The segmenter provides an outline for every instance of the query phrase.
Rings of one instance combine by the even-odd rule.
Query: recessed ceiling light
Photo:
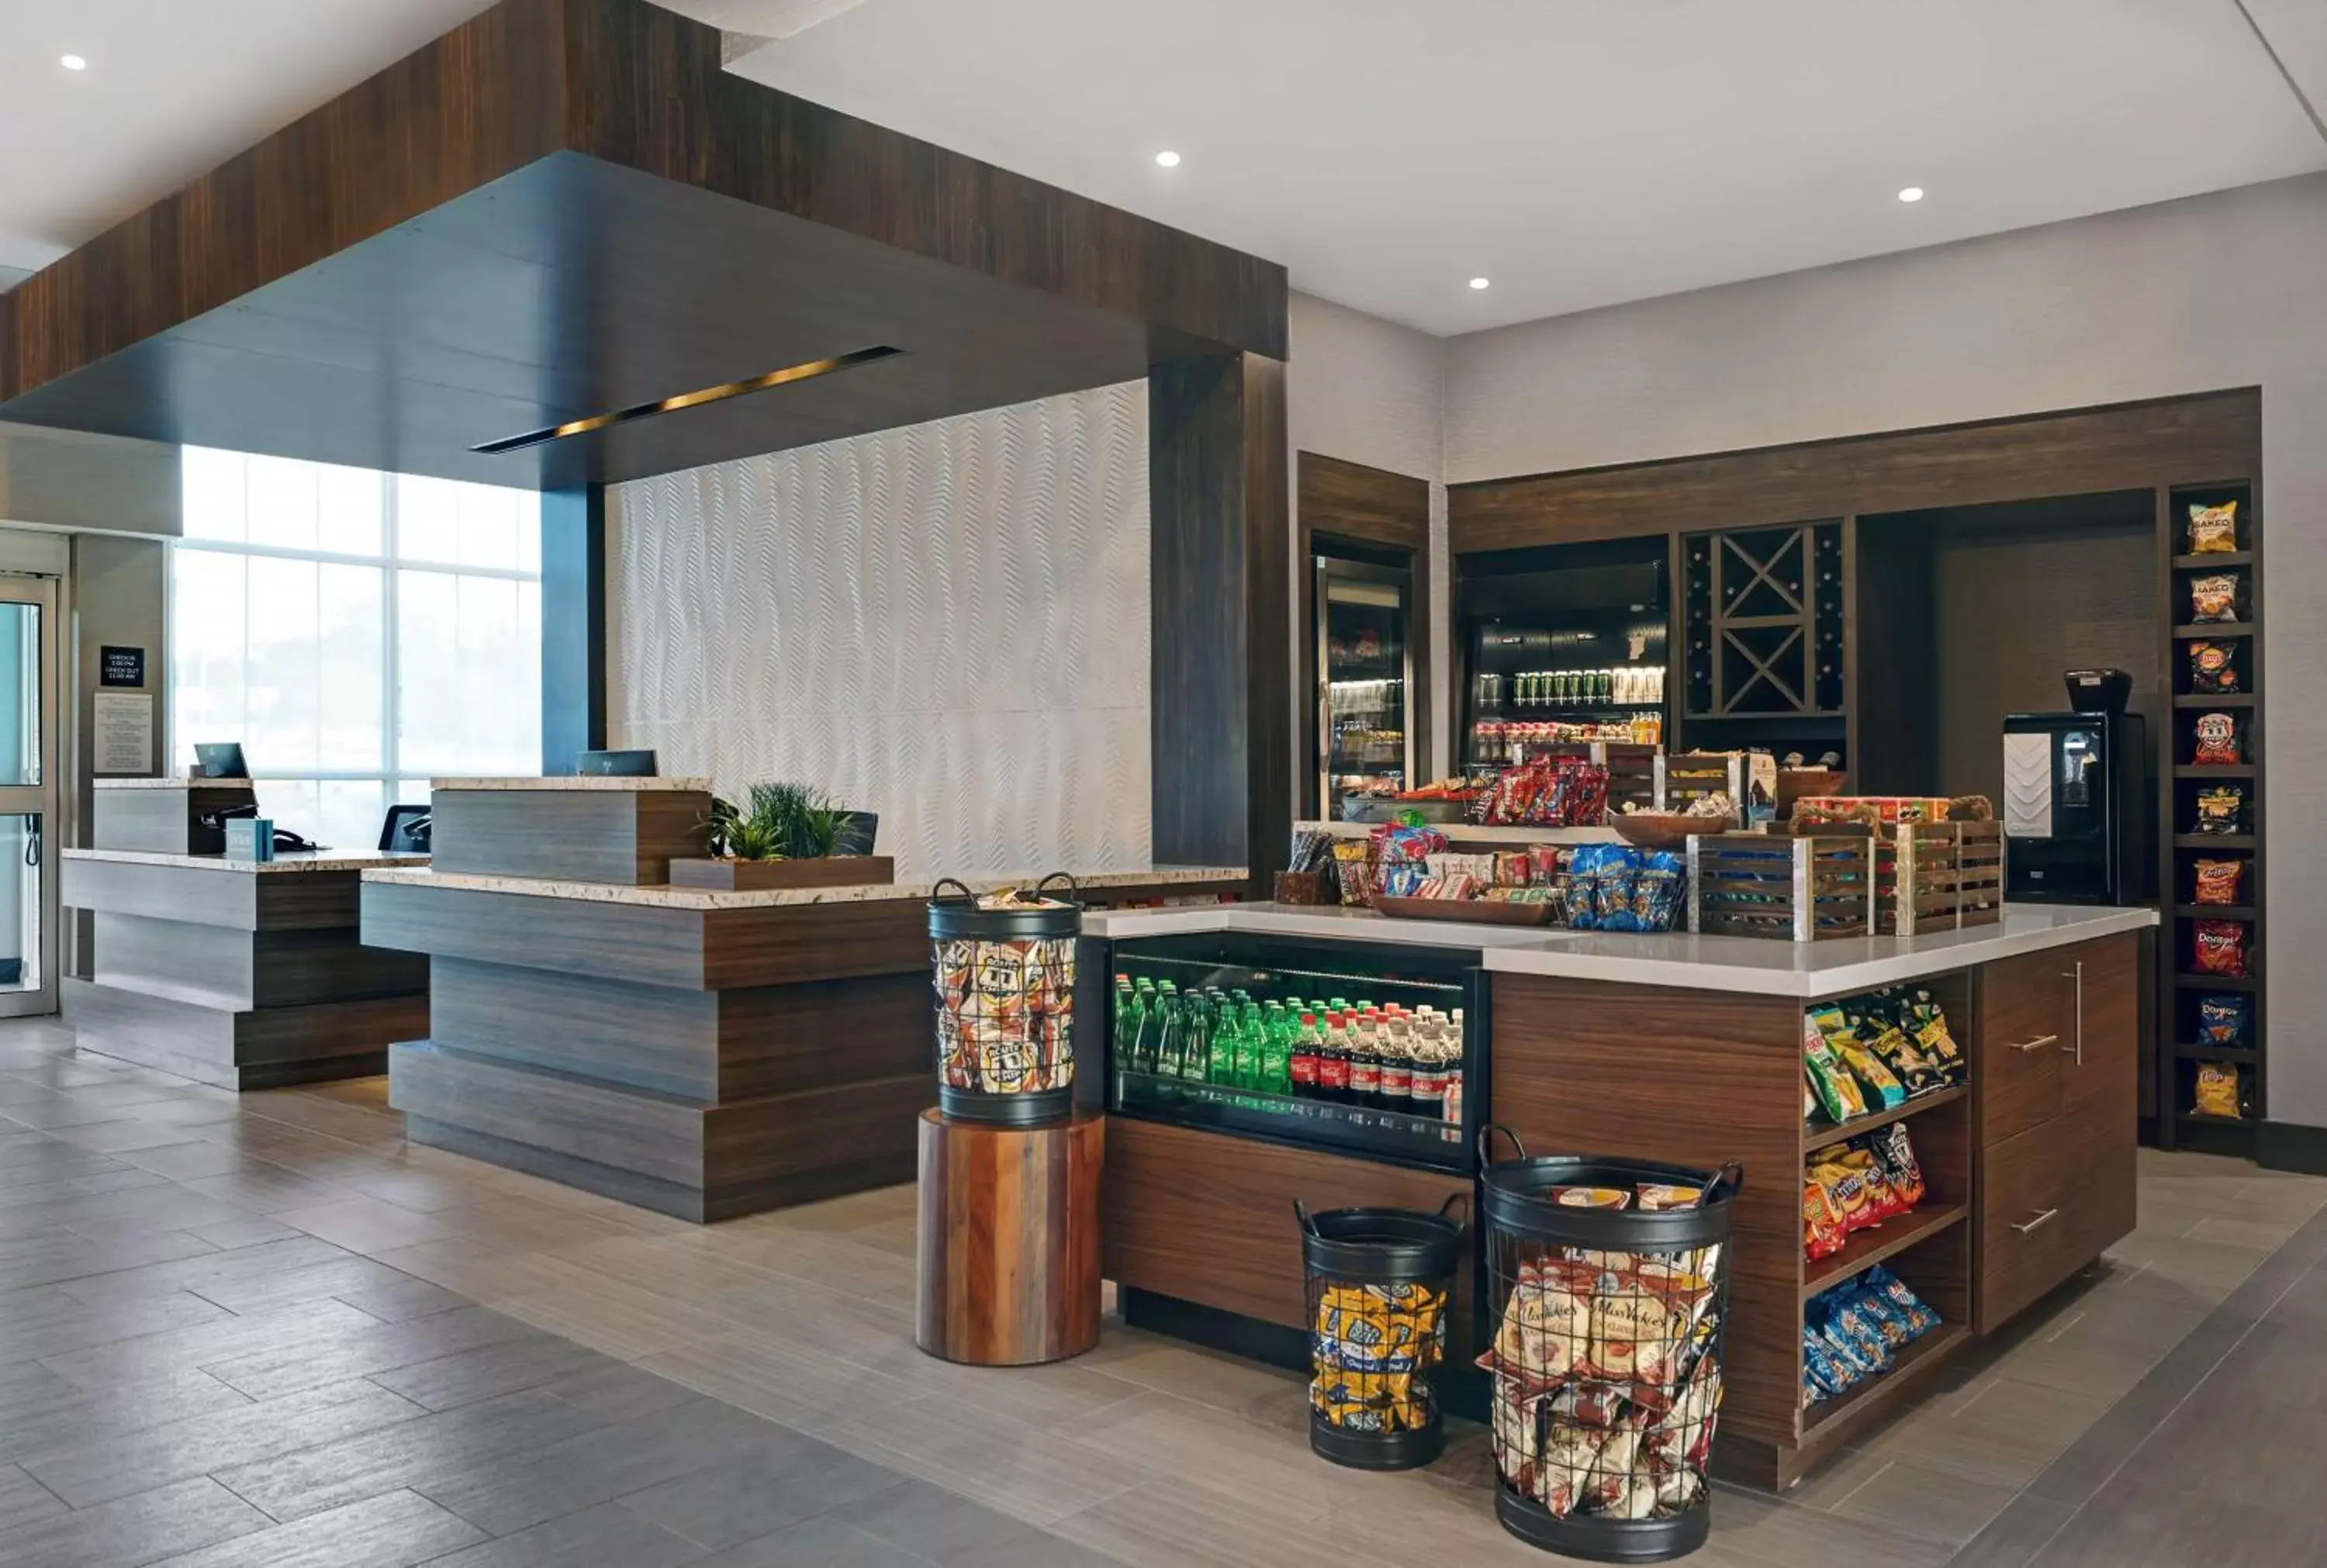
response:
[[[1901,190],[1898,193],[1898,200],[1902,202],[1909,203],[1918,202],[1923,199],[1925,192],[1921,187],[1911,186]]]
[[[1181,162],[1181,154],[1173,150],[1164,150],[1154,154],[1154,161],[1157,165],[1167,169],[1178,166]]]
[[[82,71],[88,68],[88,61],[83,57],[77,54],[67,53],[61,58],[60,63],[64,69],[73,71]]]
[[[1483,276],[1476,276],[1469,280],[1469,288],[1474,291],[1481,291],[1487,289],[1490,285],[1490,279]]]

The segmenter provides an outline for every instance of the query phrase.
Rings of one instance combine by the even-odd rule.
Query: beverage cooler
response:
[[[1447,950],[1310,944],[1232,934],[1210,934],[1120,940],[1109,950],[1111,1003],[1107,1078],[1108,1108],[1116,1115],[1449,1171],[1469,1172],[1485,1092],[1486,987],[1474,954]]]
[[[1339,817],[1342,797],[1354,792],[1377,793],[1411,789],[1419,782],[1413,706],[1416,651],[1411,645],[1413,574],[1402,566],[1321,555],[1315,558],[1315,623],[1318,802],[1323,817]]]
[[[1457,646],[1463,662],[1458,768],[1472,771],[1524,761],[1533,744],[1589,733],[1591,738],[1660,745],[1668,733],[1668,675],[1669,620],[1666,539],[1659,537],[1489,553],[1462,557],[1456,593]]]

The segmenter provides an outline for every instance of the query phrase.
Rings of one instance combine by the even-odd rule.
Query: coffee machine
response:
[[[2006,900],[2010,901],[2135,905],[2154,895],[2154,792],[2149,746],[2143,717],[2126,711],[2132,678],[2125,671],[2112,669],[2068,671],[2066,681],[2073,712],[2007,714],[2003,725]]]

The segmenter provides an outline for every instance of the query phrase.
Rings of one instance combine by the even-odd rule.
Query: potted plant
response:
[[[716,798],[705,827],[708,857],[672,859],[669,874],[672,885],[736,891],[887,882],[894,881],[892,858],[852,852],[851,837],[869,845],[869,833],[857,830],[856,817],[811,785],[780,780],[752,784],[740,804]]]

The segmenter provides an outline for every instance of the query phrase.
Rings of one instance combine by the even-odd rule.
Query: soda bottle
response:
[[[1444,1119],[1460,1125],[1463,1115],[1463,1011],[1455,1007],[1441,1033],[1441,1051],[1446,1066]]]
[[[1263,1059],[1265,1052],[1265,1027],[1260,1005],[1248,998],[1241,1005],[1238,1033],[1234,1080],[1238,1087],[1249,1090],[1263,1088]]]
[[[1360,1011],[1348,1031],[1350,1044],[1349,1092],[1346,1098],[1353,1106],[1378,1107],[1380,1094],[1380,1061],[1378,1041],[1378,1015],[1369,1011]]]
[[[1204,994],[1200,990],[1189,996],[1181,1047],[1181,1077],[1187,1081],[1201,1082],[1207,1079],[1209,1072],[1211,1019],[1209,1003]]]
[[[1414,1061],[1412,1035],[1406,1020],[1394,1015],[1385,1022],[1379,1034],[1383,1043],[1380,1060],[1378,1096],[1382,1108],[1398,1114],[1411,1114],[1414,1109]]]
[[[1285,1094],[1292,1091],[1291,1067],[1294,1026],[1281,1008],[1271,1003],[1272,1012],[1264,1021],[1257,1087],[1275,1094]]]
[[[1332,1011],[1326,1017],[1318,1069],[1318,1097],[1328,1102],[1350,1104],[1351,1097],[1351,1064],[1344,1015]]]
[[[1160,1021],[1150,1070],[1158,1076],[1175,1078],[1181,1076],[1186,1008],[1172,982],[1166,981],[1161,985]]]
[[[1411,1083],[1413,1113],[1419,1116],[1437,1118],[1444,1115],[1445,1084],[1444,1067],[1435,1022],[1425,1019],[1418,1021],[1414,1036],[1415,1057]]]
[[[1217,997],[1212,1027],[1211,1050],[1208,1075],[1209,1081],[1217,1086],[1235,1087],[1238,1082],[1238,1062],[1241,1049],[1242,1023],[1240,1009],[1231,999]]]
[[[1147,1010],[1145,995],[1133,986],[1126,976],[1118,975],[1112,1035],[1118,1070],[1142,1071],[1137,1053]]]
[[[1295,1027],[1287,1062],[1289,1087],[1296,1097],[1310,1098],[1322,1097],[1321,1059],[1322,1039],[1314,1013],[1303,1012]]]

